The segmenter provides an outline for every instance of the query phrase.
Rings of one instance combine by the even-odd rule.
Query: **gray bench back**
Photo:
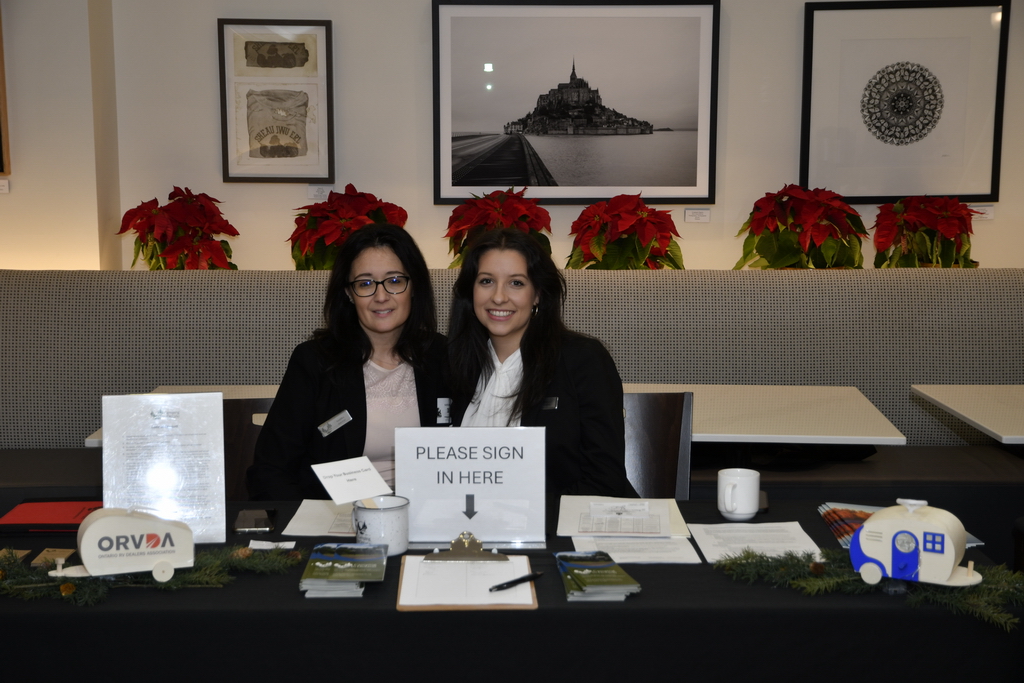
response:
[[[569,289],[566,318],[569,327],[602,339],[615,359],[624,382],[649,383],[794,384],[857,386],[907,437],[911,445],[949,445],[987,442],[987,437],[910,395],[911,383],[1024,383],[1024,269],[924,270],[794,271],[566,272]],[[0,448],[75,447],[100,424],[100,397],[105,394],[144,392],[166,384],[277,384],[293,347],[318,326],[327,273],[282,271],[194,272],[91,271],[0,271]],[[433,270],[441,331],[446,330],[454,271]]]

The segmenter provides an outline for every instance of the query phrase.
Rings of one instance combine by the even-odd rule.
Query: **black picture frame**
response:
[[[332,21],[325,20],[218,19],[222,144],[222,169],[224,182],[265,182],[333,184],[335,177],[334,147]]]
[[[799,184],[806,187],[825,187],[844,196],[849,203],[880,204],[915,195],[954,196],[965,202],[998,201],[1010,1],[940,0],[929,2],[810,2],[805,4],[803,98]]]
[[[468,197],[514,186],[529,186],[529,196],[551,204],[586,204],[624,193],[641,193],[647,203],[709,204],[715,202],[720,2],[683,3],[660,0],[633,5],[607,0],[566,0],[556,4],[483,0],[433,0],[434,98],[434,204],[459,204]],[[506,174],[508,163],[491,163],[502,154],[512,154],[514,169]]]
[[[0,176],[6,176],[10,175],[10,161],[7,104],[6,93],[3,37],[2,22],[2,18],[0,18]]]

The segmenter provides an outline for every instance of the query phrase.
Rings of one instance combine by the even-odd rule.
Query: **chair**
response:
[[[246,486],[246,471],[253,461],[255,444],[262,425],[254,423],[254,415],[268,412],[274,400],[273,398],[239,398],[223,400],[225,485],[226,499],[230,501],[248,501],[248,492]]]
[[[624,400],[626,463],[627,477],[642,498],[673,498],[677,500],[688,500],[690,479],[690,451],[692,431],[692,392],[679,393],[625,393]]]

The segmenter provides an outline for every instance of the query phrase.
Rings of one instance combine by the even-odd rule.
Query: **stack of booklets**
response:
[[[380,544],[322,544],[314,547],[300,581],[300,590],[305,591],[308,598],[362,597],[365,582],[382,582],[385,573],[387,556],[387,546]]]
[[[622,601],[629,595],[640,591],[640,585],[630,576],[605,551],[593,551],[589,552],[561,552],[555,554],[568,601]]]

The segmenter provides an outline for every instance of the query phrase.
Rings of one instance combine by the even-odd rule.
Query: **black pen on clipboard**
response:
[[[490,587],[489,592],[496,592],[510,588],[520,584],[533,581],[543,575],[543,572],[534,572],[491,587]]]

